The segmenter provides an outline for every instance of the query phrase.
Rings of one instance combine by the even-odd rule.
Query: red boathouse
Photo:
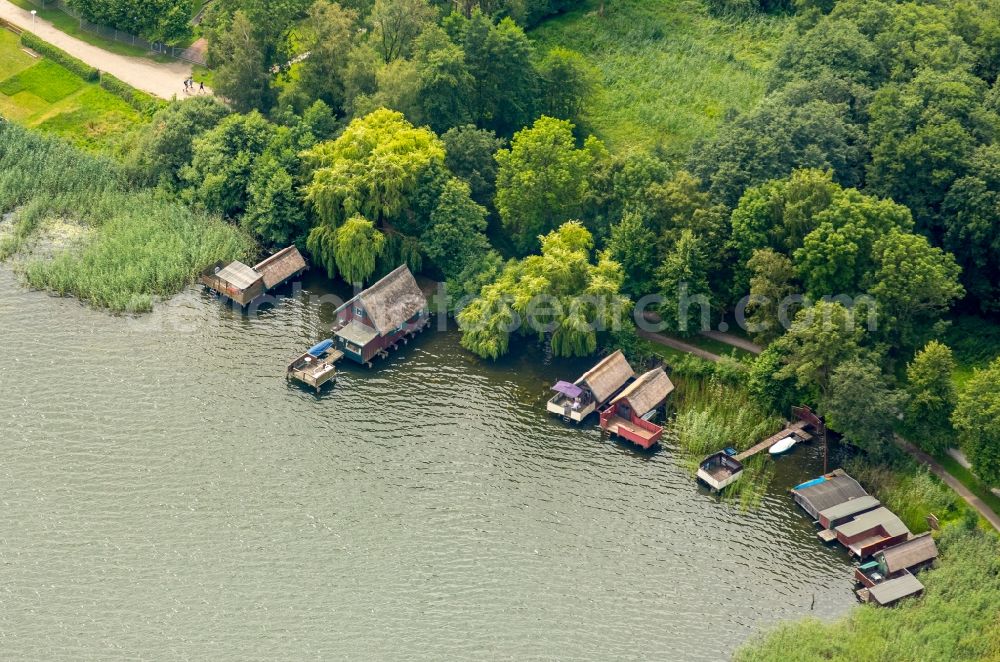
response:
[[[674,386],[662,368],[657,368],[642,375],[612,400],[609,406],[600,413],[600,427],[611,434],[631,442],[645,449],[649,449],[658,444],[662,435],[662,427],[651,422],[646,417],[664,402],[667,397],[673,390]]]
[[[333,329],[336,345],[347,358],[370,367],[373,359],[387,356],[389,350],[395,348],[399,342],[405,343],[409,337],[421,331],[430,323],[427,302],[414,277],[406,266],[402,265],[344,304],[336,310],[337,321]]]

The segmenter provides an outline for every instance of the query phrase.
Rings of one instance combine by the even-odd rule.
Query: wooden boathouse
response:
[[[699,465],[696,477],[707,485],[714,491],[719,491],[740,478],[744,469],[743,464],[733,456],[735,452],[731,453],[724,450],[715,453],[704,459]]]
[[[794,500],[815,520],[819,520],[819,512],[856,498],[868,495],[858,482],[841,469],[837,469],[829,473],[796,486],[791,490]]]
[[[635,377],[634,371],[621,350],[617,350],[606,357],[585,373],[572,384],[564,381],[557,382],[551,389],[556,393],[547,403],[547,411],[560,416],[569,421],[579,423],[596,410],[601,408]]]
[[[420,332],[430,324],[427,300],[409,269],[403,264],[338,308],[336,312],[337,321],[333,329],[336,346],[349,359],[369,367],[376,358],[383,358],[399,344],[408,342],[408,338]]]
[[[938,551],[930,533],[928,532],[877,552],[872,560],[857,567],[854,572],[856,582],[864,587],[869,588],[899,576],[905,572],[914,573],[931,565],[938,555]]]
[[[863,559],[878,551],[908,539],[911,533],[904,523],[891,511],[883,506],[860,515],[834,528],[836,539],[857,557]]]
[[[600,427],[608,433],[633,443],[646,450],[658,444],[662,436],[662,427],[651,422],[648,418],[663,403],[675,387],[661,366],[642,375],[611,400],[610,405],[600,413]]]
[[[219,262],[203,271],[199,279],[202,284],[210,290],[235,302],[241,306],[245,307],[272,289],[280,286],[305,271],[307,264],[298,249],[292,244],[251,267],[237,260],[227,264]]]
[[[907,571],[905,571],[897,577],[883,581],[870,587],[861,588],[856,593],[860,601],[881,606],[889,606],[906,597],[918,595],[923,592],[924,587],[916,577]]]

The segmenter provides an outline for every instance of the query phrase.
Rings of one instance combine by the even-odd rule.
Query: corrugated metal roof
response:
[[[246,290],[258,281],[262,276],[249,266],[238,261],[234,261],[215,274],[219,279],[223,280],[241,290]]]
[[[586,382],[598,403],[603,403],[627,382],[630,378],[634,377],[634,372],[621,350],[616,350],[582,375],[578,381]]]
[[[867,495],[867,493],[855,479],[838,469],[827,475],[825,481],[792,490],[798,502],[812,517],[817,518],[819,512],[853,499]]]
[[[889,536],[895,536],[910,532],[909,530],[893,512],[883,506],[860,515],[849,521],[834,528],[838,533],[849,538],[874,529],[881,526]]]
[[[873,600],[881,605],[888,605],[902,598],[922,592],[925,587],[911,574],[907,573],[899,577],[885,581],[870,588],[870,594]]]
[[[872,496],[865,495],[863,496],[854,498],[842,503],[823,510],[819,512],[820,516],[828,520],[835,520],[867,511],[875,508],[880,505],[880,501]]]
[[[887,548],[876,554],[876,559],[880,559],[885,566],[886,570],[890,574],[919,565],[938,557],[938,552],[934,540],[928,532],[897,545]]]

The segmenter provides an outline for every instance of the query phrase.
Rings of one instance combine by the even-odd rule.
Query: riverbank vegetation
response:
[[[180,203],[162,198],[151,190],[134,191],[119,167],[110,161],[87,155],[57,139],[39,136],[9,123],[0,123],[0,214],[13,214],[5,224],[13,224],[0,243],[0,260],[23,252],[29,254],[17,267],[30,285],[77,297],[114,311],[148,311],[155,297],[172,295],[192,279],[201,268],[218,260],[229,260],[249,255],[252,241],[214,216],[192,211]],[[33,245],[46,229],[54,226],[63,230],[48,238],[49,245],[40,247]],[[45,257],[30,256],[35,248]]]
[[[958,523],[946,528],[937,539],[940,553],[936,568],[922,573],[920,578],[925,587],[923,597],[906,600],[891,609],[865,605],[853,610],[845,617],[830,624],[814,619],[785,624],[763,638],[742,648],[734,657],[739,662],[779,662],[826,660],[838,662],[858,662],[891,659],[905,661],[937,660],[978,661],[995,659],[1000,651],[1000,627],[997,623],[996,605],[1000,603],[1000,541],[995,535]]]

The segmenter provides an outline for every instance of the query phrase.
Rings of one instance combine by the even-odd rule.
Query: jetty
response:
[[[740,462],[761,452],[769,450],[776,443],[791,436],[798,437],[800,440],[805,441],[813,437],[805,430],[812,424],[804,420],[800,420],[787,425],[779,432],[769,437],[750,448],[736,455],[735,459]]]
[[[323,385],[335,379],[336,375],[335,363],[345,356],[341,351],[333,348],[334,343],[333,339],[327,339],[315,345],[306,352],[293,360],[286,368],[286,379],[297,381],[312,387],[319,393]]]

